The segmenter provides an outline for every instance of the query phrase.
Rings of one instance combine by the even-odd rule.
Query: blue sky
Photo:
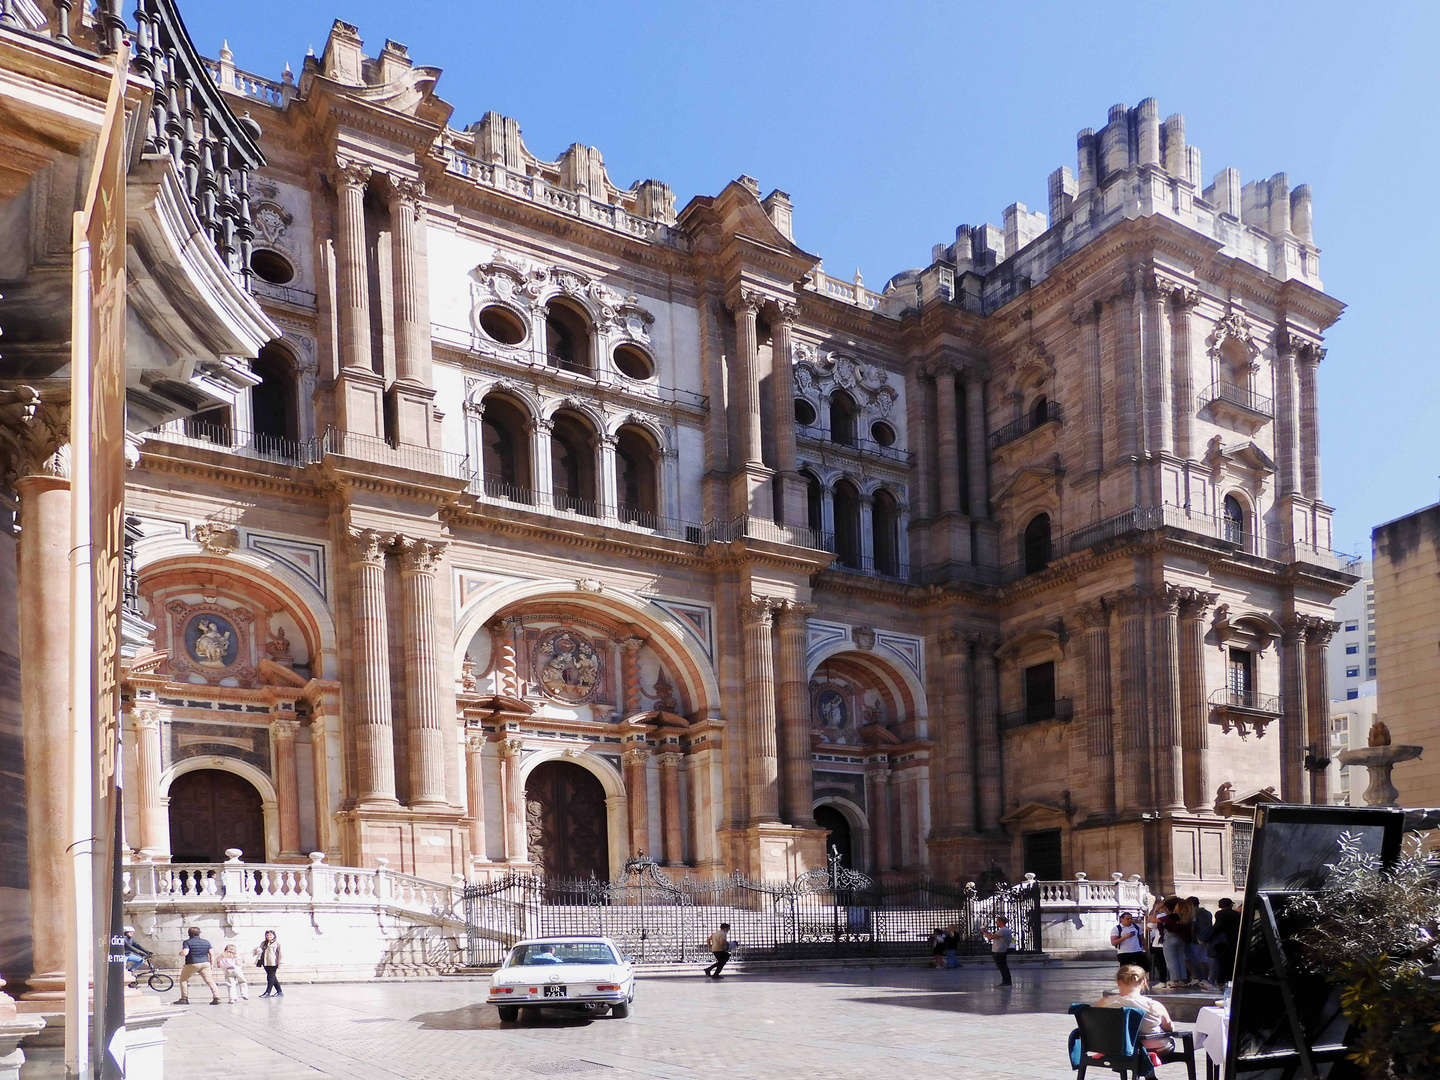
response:
[[[297,71],[308,45],[320,50],[336,17],[357,24],[372,56],[388,36],[407,45],[415,62],[444,68],[440,89],[460,126],[493,109],[517,118],[531,151],[551,159],[576,140],[599,147],[617,184],[653,177],[673,186],[679,206],[745,172],[792,195],[797,243],[822,257],[828,272],[848,276],[858,267],[874,288],[901,269],[926,263],[932,243],[951,241],[958,223],[1001,222],[1002,208],[1017,200],[1044,210],[1048,173],[1073,161],[1076,130],[1104,125],[1108,106],[1155,96],[1163,115],[1183,111],[1206,177],[1233,166],[1245,182],[1282,171],[1315,189],[1315,231],[1326,289],[1350,306],[1329,335],[1321,376],[1325,498],[1336,507],[1336,546],[1368,553],[1370,527],[1436,501],[1440,488],[1440,387],[1433,260],[1440,251],[1440,222],[1429,185],[1440,181],[1440,4],[1305,3],[909,3],[591,3],[495,4],[449,0],[249,0],[242,6],[210,0],[179,0],[198,47],[213,57],[226,37],[242,69],[276,78],[287,60]]]

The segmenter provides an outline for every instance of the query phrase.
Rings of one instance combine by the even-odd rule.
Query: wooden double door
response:
[[[183,774],[171,784],[169,792],[169,815],[171,858],[173,862],[224,862],[226,848],[240,848],[245,862],[265,862],[266,856],[263,802],[260,794],[253,785],[240,776],[221,770],[203,769]]]
[[[548,877],[605,879],[610,876],[605,791],[598,778],[581,766],[561,761],[549,761],[539,765],[529,774],[525,787],[528,858]]]

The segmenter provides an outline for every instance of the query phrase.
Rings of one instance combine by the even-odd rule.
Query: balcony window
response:
[[[1233,648],[1229,650],[1227,668],[1227,685],[1233,704],[1244,706],[1254,699],[1254,654],[1247,650]]]
[[[1023,549],[1022,556],[1026,574],[1035,573],[1045,568],[1052,559],[1052,536],[1051,523],[1048,514],[1042,513],[1035,516],[1025,527],[1022,544]]]
[[[876,573],[893,577],[899,573],[899,529],[900,519],[899,506],[893,495],[882,489],[875,494],[872,511],[873,549]]]
[[[298,412],[298,388],[294,365],[282,346],[271,343],[263,346],[251,369],[262,379],[259,384],[251,388],[252,415],[255,434],[267,439],[297,441],[299,437]]]
[[[854,446],[856,442],[858,410],[853,398],[843,390],[834,391],[830,399],[830,421],[832,441],[840,445]]]
[[[557,509],[568,510],[589,516],[597,516],[596,481],[596,441],[594,431],[580,415],[563,409],[555,415],[551,438],[551,454],[554,501]]]
[[[526,413],[512,399],[492,393],[484,399],[481,429],[481,454],[486,495],[526,503],[531,503],[531,461],[529,429]]]
[[[859,493],[857,489],[847,480],[841,480],[834,486],[833,503],[835,523],[837,561],[842,565],[851,569],[862,569]]]
[[[660,454],[652,437],[641,426],[627,425],[618,429],[616,446],[618,498],[620,515],[623,520],[650,528],[657,528],[659,499],[658,493],[659,463]]]
[[[580,310],[567,302],[558,299],[551,301],[547,307],[546,328],[547,339],[546,344],[548,366],[584,375],[593,374],[591,358],[589,321]]]
[[[1245,510],[1239,499],[1232,495],[1227,495],[1223,502],[1223,517],[1224,539],[1243,548],[1248,548],[1248,530]]]
[[[1028,667],[1024,671],[1024,705],[1027,724],[1054,718],[1055,713],[1055,665],[1053,661],[1046,662]]]

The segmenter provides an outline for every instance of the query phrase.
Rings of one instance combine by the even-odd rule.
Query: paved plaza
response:
[[[176,1080],[248,1075],[274,1080],[471,1080],[479,1075],[727,1078],[772,1076],[874,1080],[955,1075],[990,1078],[1063,1078],[1071,1076],[1064,1043],[1074,1023],[1064,1012],[1071,1001],[1098,997],[1114,965],[1075,964],[1028,967],[1017,964],[1014,989],[996,989],[993,968],[977,966],[947,971],[904,969],[776,974],[735,974],[716,984],[702,977],[642,976],[630,1019],[576,1020],[555,1012],[503,1026],[485,1000],[485,980],[292,986],[282,1000],[255,1000],[224,1006],[192,1005],[186,1014],[166,1024],[166,1078]]]

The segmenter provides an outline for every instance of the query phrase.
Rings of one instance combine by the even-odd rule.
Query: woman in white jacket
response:
[[[259,996],[284,996],[275,973],[282,962],[282,950],[274,930],[266,932],[261,945],[254,950],[254,958],[258,966],[263,967],[266,973],[266,990]]]

